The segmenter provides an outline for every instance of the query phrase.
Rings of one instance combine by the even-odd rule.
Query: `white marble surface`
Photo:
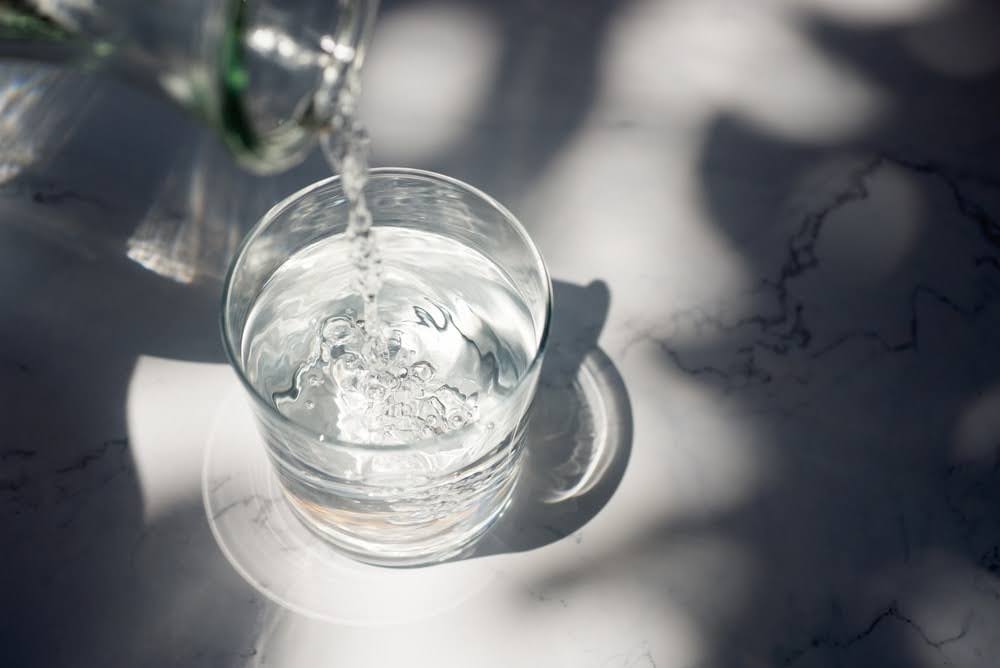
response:
[[[365,112],[375,137],[376,163],[434,168],[476,184],[508,204],[537,240],[566,298],[557,306],[555,360],[571,368],[589,350],[621,375],[613,396],[630,410],[627,440],[595,485],[556,504],[524,505],[471,560],[432,568],[363,574],[387,597],[401,581],[431,601],[403,620],[387,598],[351,599],[367,616],[333,623],[287,611],[240,577],[215,542],[201,501],[204,453],[216,430],[239,427],[226,408],[235,380],[222,361],[216,326],[220,259],[267,204],[323,173],[318,160],[277,179],[239,177],[209,136],[175,111],[111,82],[5,65],[0,103],[0,398],[0,666],[531,666],[602,667],[863,666],[995,666],[1000,660],[1000,336],[1000,7],[986,0],[638,0],[470,2],[386,1],[366,72]],[[566,408],[556,367],[545,413],[557,424]],[[557,467],[560,453],[535,444],[534,461]],[[447,569],[474,575],[460,597]],[[177,279],[163,278],[126,258],[126,250]]]

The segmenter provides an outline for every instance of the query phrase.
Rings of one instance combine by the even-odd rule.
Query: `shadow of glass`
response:
[[[580,529],[606,505],[619,485],[629,459],[632,436],[631,408],[625,384],[614,365],[596,344],[606,320],[610,299],[607,285],[597,280],[584,287],[556,280],[554,284],[554,305],[549,342],[526,436],[527,451],[513,502],[502,518],[472,552],[471,557],[535,549],[561,539]]]

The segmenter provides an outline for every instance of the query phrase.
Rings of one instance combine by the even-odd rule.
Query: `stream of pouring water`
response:
[[[363,299],[365,330],[372,336],[381,336],[378,312],[378,293],[382,285],[383,268],[371,214],[363,192],[368,179],[369,136],[365,128],[356,118],[357,103],[360,95],[360,76],[356,69],[348,68],[345,83],[340,90],[330,130],[322,136],[321,145],[328,163],[333,171],[340,174],[344,191],[349,203],[347,237],[351,244],[353,262],[355,269],[354,287]]]
[[[465,291],[486,296],[494,305],[504,305],[510,289],[502,273],[484,257],[458,243],[427,232],[375,229],[364,191],[368,178],[369,135],[355,117],[360,85],[356,70],[350,70],[337,100],[329,131],[320,140],[331,169],[339,174],[348,205],[347,234],[320,241],[292,256],[274,275],[258,299],[247,322],[244,354],[251,380],[260,386],[283,414],[332,438],[369,443],[405,443],[441,435],[478,421],[481,400],[502,390],[504,371],[520,372],[516,366],[498,367],[498,354],[505,349],[490,324],[471,318],[455,290],[441,290],[457,270],[466,274]],[[523,314],[498,309],[496,314],[510,324]],[[455,321],[455,313],[463,313],[468,331],[463,331]],[[288,335],[290,329],[305,332],[301,344]],[[307,350],[301,358],[290,358],[288,350]],[[300,304],[315,304],[306,318]],[[440,285],[427,283],[427,278],[440,274]],[[391,250],[391,263],[383,265],[383,253]],[[476,343],[472,331],[490,338]],[[524,355],[504,354],[499,359],[519,359]]]

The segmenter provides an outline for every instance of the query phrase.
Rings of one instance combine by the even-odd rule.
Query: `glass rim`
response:
[[[235,275],[250,247],[278,215],[307,195],[327,185],[339,183],[342,177],[338,174],[314,182],[285,197],[270,208],[254,225],[242,240],[231,260],[223,282],[220,323],[223,345],[227,360],[255,405],[277,420],[279,424],[308,439],[341,449],[388,452],[397,451],[429,451],[442,442],[457,440],[470,431],[473,426],[503,410],[503,404],[496,406],[474,423],[465,425],[445,435],[431,437],[404,444],[378,444],[353,442],[339,439],[320,439],[324,434],[307,428],[284,415],[257,390],[246,376],[240,356],[233,348],[232,325],[229,321],[228,310]],[[540,365],[550,332],[553,294],[551,278],[540,252],[522,224],[507,208],[494,198],[481,190],[462,181],[436,172],[413,168],[381,167],[369,169],[369,177],[403,176],[418,177],[447,184],[481,200],[497,211],[524,242],[542,278],[545,302],[541,332],[529,363],[512,388],[515,393]]]

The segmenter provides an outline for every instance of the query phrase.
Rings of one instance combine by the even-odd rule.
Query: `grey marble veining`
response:
[[[0,664],[16,666],[383,666],[387,665],[632,667],[833,666],[996,666],[1000,661],[1000,141],[1000,18],[993,3],[955,0],[783,1],[477,2],[450,4],[385,1],[366,71],[365,113],[375,140],[375,163],[432,168],[469,181],[507,203],[537,240],[562,291],[530,475],[511,513],[466,561],[417,571],[346,571],[370,597],[341,589],[368,625],[322,622],[285,609],[239,576],[209,526],[255,506],[251,495],[209,520],[201,499],[206,445],[239,430],[224,400],[235,389],[217,341],[218,278],[234,242],[272,202],[325,173],[318,159],[273,180],[241,176],[209,134],[161,103],[108,80],[8,64],[0,68],[0,338],[0,538]],[[585,358],[608,370],[628,424],[626,445],[585,491],[563,475],[589,466],[586,436],[600,427],[600,415],[581,410],[567,380]],[[406,616],[362,604],[389,605],[400,591],[408,592]],[[267,527],[271,512],[246,516],[248,526]],[[211,493],[238,481],[224,476],[208,481]]]

